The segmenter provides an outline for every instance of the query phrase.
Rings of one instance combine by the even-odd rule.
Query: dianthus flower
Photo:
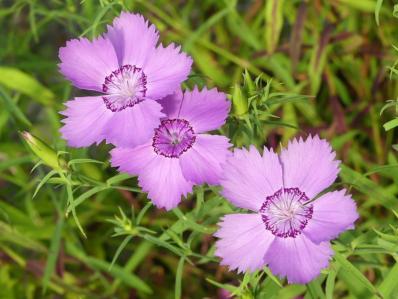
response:
[[[64,125],[61,129],[62,136],[70,146],[79,147],[88,146],[94,143],[99,143],[104,140],[115,145],[130,146],[141,144],[150,138],[154,128],[158,126],[161,116],[161,105],[155,101],[173,93],[187,77],[190,71],[192,62],[191,58],[180,52],[180,48],[171,43],[167,48],[158,43],[159,34],[154,25],[150,25],[141,15],[133,14],[124,12],[114,21],[105,34],[91,41],[85,38],[68,41],[65,47],[60,48],[59,55],[61,62],[59,66],[61,73],[77,87],[82,89],[94,91],[101,94],[84,97],[78,97],[66,103],[67,109],[60,113],[67,117],[63,120]]]
[[[321,270],[326,267],[333,252],[329,242],[347,229],[352,229],[358,216],[355,203],[344,189],[319,195],[334,182],[339,172],[339,161],[335,161],[335,154],[328,142],[316,136],[289,142],[288,149],[283,149],[280,156],[265,147],[262,156],[253,145],[249,150],[236,149],[225,165],[223,177],[220,182],[223,188],[222,195],[235,205],[255,212],[245,214],[241,213],[224,216],[220,224],[220,229],[215,234],[219,239],[216,243],[216,255],[222,258],[222,264],[239,271],[255,271],[267,265],[273,273],[282,277],[286,276],[289,283],[306,283],[318,276]]]
[[[133,148],[117,147],[111,151],[111,162],[114,167],[118,167],[120,171],[134,175],[138,175],[138,181],[143,190],[148,193],[148,197],[157,207],[171,209],[177,206],[182,196],[186,196],[192,189],[193,185],[206,183],[214,185],[218,183],[222,171],[221,164],[225,162],[230,153],[228,149],[230,146],[228,138],[222,136],[205,134],[205,132],[217,129],[224,124],[230,108],[230,103],[223,94],[215,89],[210,90],[204,89],[200,91],[196,88],[192,91],[178,92],[161,100],[166,116],[154,131],[151,139],[144,144]]]

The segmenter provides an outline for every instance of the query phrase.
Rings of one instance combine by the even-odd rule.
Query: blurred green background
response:
[[[241,298],[398,298],[398,227],[397,223],[398,163],[395,142],[397,79],[394,64],[397,57],[398,9],[392,1],[352,0],[266,0],[239,1],[203,0],[154,1],[68,0],[0,0],[0,298],[226,298],[226,290]],[[199,187],[179,208],[168,213],[153,208],[137,187],[136,179],[117,174],[107,163],[109,145],[76,150],[66,147],[58,132],[61,123],[59,112],[66,100],[84,93],[71,86],[58,72],[58,50],[67,40],[81,36],[92,38],[105,31],[105,27],[122,10],[141,13],[158,27],[162,42],[177,42],[195,59],[192,75],[185,85],[190,88],[194,84],[214,86],[229,94],[234,103],[234,110],[222,132],[230,137],[237,146],[257,145],[277,148],[293,136],[317,133],[330,140],[343,164],[340,180],[333,186],[349,188],[358,204],[360,215],[356,230],[345,233],[334,244],[336,257],[318,279],[307,285],[289,285],[267,273],[237,275],[220,266],[213,256],[215,239],[211,236],[221,215],[233,210],[217,193],[217,188]],[[43,140],[55,150],[68,169],[64,177],[46,165],[33,166],[40,161],[19,135],[18,131],[28,131]],[[86,236],[78,229],[77,220]]]

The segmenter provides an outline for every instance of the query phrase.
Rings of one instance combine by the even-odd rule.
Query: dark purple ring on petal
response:
[[[196,140],[196,136],[192,127],[188,121],[184,119],[167,119],[162,121],[157,129],[155,129],[155,133],[153,139],[152,145],[156,154],[171,158],[176,158],[180,157],[183,153],[190,149]]]
[[[140,102],[144,101],[147,89],[147,78],[142,69],[132,65],[124,65],[106,77],[103,86],[103,92],[107,94],[102,97],[107,108],[113,112],[121,111],[128,107],[132,107]]]
[[[261,216],[267,230],[271,231],[271,233],[278,237],[285,238],[292,237],[294,238],[301,233],[306,226],[308,222],[312,217],[313,211],[313,205],[310,204],[304,205],[309,199],[304,192],[300,191],[299,188],[281,188],[271,196],[267,196],[266,199],[262,205],[260,211]]]

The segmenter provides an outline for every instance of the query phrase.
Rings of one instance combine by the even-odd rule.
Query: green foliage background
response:
[[[184,0],[125,1],[95,0],[0,0],[0,298],[223,298],[223,288],[240,298],[398,298],[398,227],[397,222],[398,164],[395,141],[397,86],[395,66],[398,21],[393,1],[351,0],[254,0],[250,1]],[[202,186],[176,209],[168,213],[153,208],[137,187],[136,179],[117,174],[107,163],[109,146],[103,145],[79,150],[67,148],[59,133],[61,103],[83,92],[72,87],[57,71],[58,49],[69,39],[81,36],[94,37],[103,32],[106,26],[122,10],[140,12],[160,29],[162,42],[178,42],[194,59],[194,69],[185,86],[201,85],[216,86],[230,95],[235,107],[222,133],[228,135],[236,146],[246,146],[252,143],[260,148],[264,145],[277,148],[293,136],[317,133],[329,139],[343,162],[340,179],[333,187],[349,187],[357,203],[361,217],[354,231],[347,232],[332,244],[336,254],[329,267],[315,280],[307,285],[288,285],[267,270],[244,275],[228,272],[214,257],[214,240],[212,234],[221,215],[232,212],[234,208],[218,195],[218,189]],[[59,155],[59,164],[43,163],[29,148],[29,137],[25,142],[18,131],[28,131],[48,143],[54,150],[48,149],[46,156]]]

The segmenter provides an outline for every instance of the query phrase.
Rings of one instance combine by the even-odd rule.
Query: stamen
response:
[[[145,99],[146,91],[147,78],[142,69],[131,65],[124,65],[110,74],[110,75],[106,77],[103,86],[103,92],[107,94],[102,97],[107,108],[114,112],[121,111],[128,107],[132,107]]]
[[[162,155],[169,158],[178,158],[185,152],[191,148],[195,141],[196,137],[192,127],[189,122],[183,119],[168,119],[162,121],[160,125],[155,131],[152,144],[154,150],[157,154]]]
[[[275,236],[284,238],[291,237],[295,237],[300,234],[307,224],[308,220],[312,218],[313,210],[313,206],[310,204],[304,205],[309,199],[305,194],[297,188],[282,188],[270,196],[267,197],[260,210],[266,229],[272,232]]]

